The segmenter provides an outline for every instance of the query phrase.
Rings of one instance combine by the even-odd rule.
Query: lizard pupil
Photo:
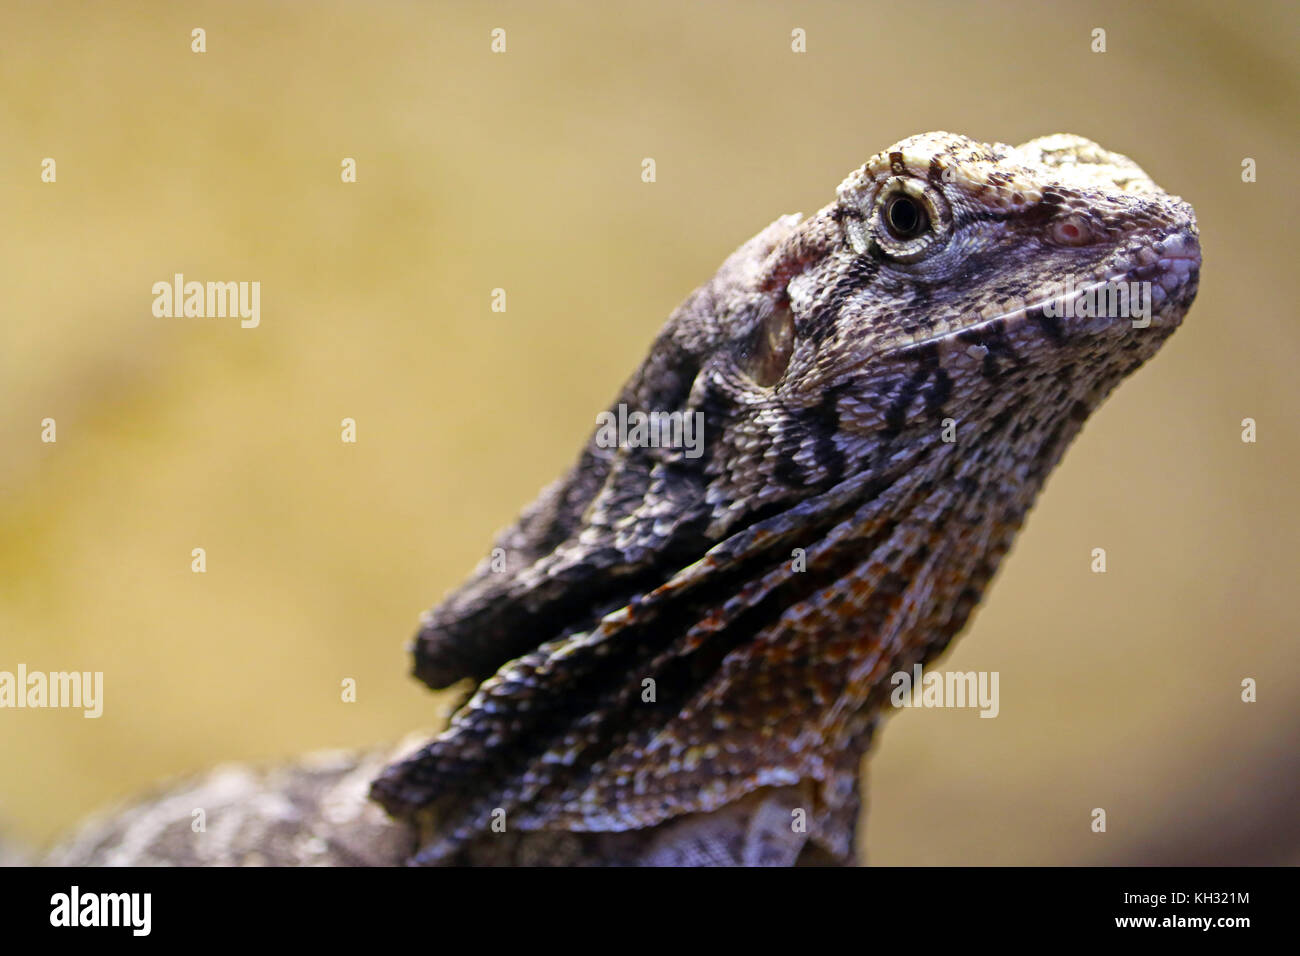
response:
[[[904,240],[918,237],[928,226],[928,218],[921,204],[911,196],[901,195],[889,200],[886,209],[885,222],[890,233],[895,239]]]

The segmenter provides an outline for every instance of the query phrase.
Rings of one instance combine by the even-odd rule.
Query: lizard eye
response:
[[[900,241],[913,239],[925,232],[929,227],[929,217],[923,205],[917,199],[903,192],[887,200],[884,211],[884,223],[891,236]]]
[[[940,252],[946,243],[952,228],[952,213],[942,190],[932,184],[905,177],[896,177],[865,197],[859,215],[846,217],[846,233],[851,247],[861,255],[873,250],[890,261],[901,264],[914,263]]]

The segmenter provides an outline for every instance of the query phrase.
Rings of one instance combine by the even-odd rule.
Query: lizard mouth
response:
[[[1191,303],[1200,276],[1201,249],[1192,226],[1170,232],[1140,246],[1124,248],[1090,273],[1064,277],[1043,288],[1031,302],[988,311],[967,321],[898,347],[897,352],[903,356],[932,346],[949,347],[960,343],[979,343],[987,333],[1001,334],[1033,323],[1057,343],[1076,332],[1095,332],[1134,320],[1134,328],[1162,324],[1160,320],[1169,315],[1180,316]]]
[[[1041,321],[1045,318],[1093,320],[1104,324],[1118,319],[1158,317],[1180,303],[1189,289],[1194,293],[1201,263],[1201,253],[1194,226],[1170,231],[1154,241],[1124,248],[1082,281],[1067,279],[1049,287],[1039,300],[1021,309],[1011,310],[1001,318],[1005,323],[1024,318]],[[1132,315],[1135,299],[1138,310],[1146,314]]]
[[[1001,333],[1034,322],[1056,341],[1075,331],[1093,331],[1133,319],[1135,328],[1143,328],[1171,312],[1181,314],[1196,291],[1201,261],[1200,247],[1192,228],[1170,233],[1155,242],[1121,251],[1087,275],[1066,276],[1047,286],[1028,304],[991,311],[966,324],[906,344],[898,351],[903,354],[937,344],[978,341],[984,333]]]

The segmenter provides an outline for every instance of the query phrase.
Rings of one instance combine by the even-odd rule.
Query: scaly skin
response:
[[[703,454],[693,459],[677,448],[588,445],[569,474],[548,488],[496,542],[501,551],[426,617],[415,646],[415,674],[435,688],[470,678],[478,687],[438,738],[381,774],[371,792],[393,815],[418,821],[425,835],[417,863],[518,861],[562,830],[577,851],[564,862],[691,862],[699,828],[713,819],[731,849],[701,862],[852,860],[860,765],[895,672],[935,658],[965,624],[1052,468],[1094,408],[1172,334],[1195,296],[1201,258],[1192,207],[1159,189],[1132,161],[1073,135],[1048,136],[1013,148],[941,132],[912,137],[875,156],[841,184],[835,201],[810,218],[784,216],[744,245],[673,314],[613,407],[704,415]],[[1151,282],[1150,324],[1138,328],[1128,317],[1054,317],[1067,276],[1080,285],[1107,279]],[[756,802],[807,819],[807,846],[766,855],[742,832]]]

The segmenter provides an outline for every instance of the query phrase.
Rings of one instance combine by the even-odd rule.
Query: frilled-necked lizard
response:
[[[902,140],[847,176],[831,203],[810,218],[783,216],[737,250],[672,316],[613,405],[616,413],[689,417],[704,427],[694,452],[667,442],[592,439],[569,474],[543,491],[464,585],[426,616],[414,646],[416,676],[435,688],[469,680],[475,688],[441,735],[382,770],[370,790],[402,835],[382,852],[324,862],[687,864],[853,862],[861,763],[897,672],[934,659],[966,623],[1046,478],[1089,414],[1175,330],[1196,294],[1201,254],[1193,209],[1157,187],[1133,161],[1074,135],[1051,135],[1015,147],[932,132]],[[310,799],[294,832],[323,833]]]

